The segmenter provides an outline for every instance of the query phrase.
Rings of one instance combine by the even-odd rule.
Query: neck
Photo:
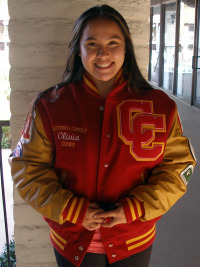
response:
[[[96,80],[94,81],[97,89],[99,91],[100,95],[104,97],[105,99],[107,96],[113,88],[114,83],[115,79],[114,77],[113,79],[112,79],[108,81],[98,81]]]

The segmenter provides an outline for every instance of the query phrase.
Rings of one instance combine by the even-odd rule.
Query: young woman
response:
[[[50,237],[54,248],[58,266],[124,266],[148,266],[153,242],[155,237],[155,224],[186,191],[186,187],[195,166],[195,161],[190,149],[188,139],[182,135],[182,131],[175,103],[163,91],[153,89],[142,76],[136,62],[129,30],[123,17],[115,10],[107,5],[94,7],[84,12],[76,22],[69,45],[66,68],[61,83],[38,95],[31,106],[21,139],[10,157],[13,181],[22,198],[44,216],[50,227]]]

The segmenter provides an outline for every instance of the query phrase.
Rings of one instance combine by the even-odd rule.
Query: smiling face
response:
[[[83,65],[86,70],[93,78],[97,86],[102,83],[105,84],[105,82],[113,83],[116,75],[122,66],[124,62],[125,54],[125,41],[124,36],[120,28],[117,23],[112,20],[103,18],[98,18],[100,19],[95,19],[89,22],[84,29],[80,41],[80,55]]]

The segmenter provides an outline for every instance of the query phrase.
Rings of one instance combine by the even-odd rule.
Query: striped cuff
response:
[[[82,198],[74,197],[70,199],[67,205],[62,214],[63,215],[63,219],[64,221],[68,221],[74,224],[81,225],[84,219],[85,215],[86,212],[88,208],[89,202],[86,198]]]
[[[127,222],[128,223],[130,223],[136,220],[144,215],[144,211],[143,204],[142,202],[135,198],[128,197],[120,200],[121,204],[122,204],[125,214]]]

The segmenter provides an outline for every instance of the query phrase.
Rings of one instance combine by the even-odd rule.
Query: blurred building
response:
[[[3,51],[8,51],[9,44],[10,40],[9,42],[8,28],[9,18],[7,5],[7,1],[5,0],[1,0],[0,3],[0,52]]]
[[[0,107],[0,120],[9,120],[10,118],[10,101],[9,103],[10,96],[10,92],[9,73],[10,68],[9,59],[9,43],[10,43],[8,30],[9,18],[7,2],[7,0],[0,0],[0,100],[1,98]]]

